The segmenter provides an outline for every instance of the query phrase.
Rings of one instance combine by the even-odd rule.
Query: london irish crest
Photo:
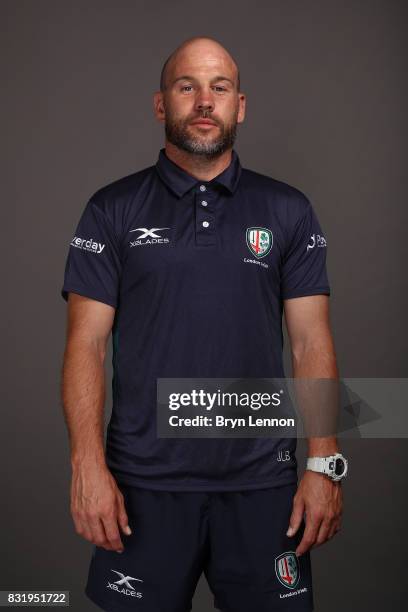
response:
[[[251,227],[246,230],[246,240],[248,247],[252,254],[259,258],[265,257],[270,251],[272,247],[273,241],[273,237],[272,233],[269,229],[258,227]]]
[[[299,563],[297,556],[294,552],[288,551],[290,552],[285,552],[275,558],[275,570],[278,580],[286,587],[291,589],[295,588],[299,581],[300,576]]]

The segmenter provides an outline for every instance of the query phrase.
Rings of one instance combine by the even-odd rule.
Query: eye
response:
[[[222,86],[215,86],[215,89],[219,91],[226,91],[226,88]]]
[[[184,85],[186,86],[182,86],[181,89],[183,91],[189,88],[191,89],[193,87],[190,85]]]

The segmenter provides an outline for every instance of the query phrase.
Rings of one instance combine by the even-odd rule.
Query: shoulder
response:
[[[91,207],[92,213],[104,218],[113,229],[117,237],[121,237],[128,221],[129,216],[134,208],[141,199],[142,194],[148,192],[155,177],[155,166],[151,165],[133,173],[119,178],[104,185],[99,188],[92,194],[87,203],[87,207]]]
[[[256,193],[258,197],[264,197],[266,201],[270,202],[272,206],[283,214],[287,215],[292,218],[297,218],[302,217],[311,206],[310,200],[305,193],[298,188],[288,183],[268,175],[257,172],[247,168],[242,168],[241,179],[242,190],[246,191]]]
[[[107,214],[113,206],[118,206],[122,203],[125,203],[136,196],[146,183],[150,181],[155,171],[155,166],[153,165],[133,173],[119,178],[104,185],[99,188],[91,195],[90,200],[95,205],[103,210]]]

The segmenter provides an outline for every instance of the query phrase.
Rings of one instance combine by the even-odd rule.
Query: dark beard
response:
[[[177,122],[169,120],[165,122],[165,132],[167,140],[180,149],[188,152],[192,154],[210,159],[215,158],[223,153],[228,149],[232,148],[236,138],[237,126],[237,122],[226,127],[217,125],[220,130],[219,136],[214,140],[206,142],[191,135],[187,130],[187,126],[188,122],[182,121]]]

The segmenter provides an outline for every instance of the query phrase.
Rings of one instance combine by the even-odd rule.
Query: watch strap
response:
[[[339,481],[343,479],[347,474],[348,470],[348,463],[341,453],[337,453],[326,457],[308,457],[306,464],[306,469],[324,474],[326,475],[334,481]],[[336,474],[336,459],[342,459],[344,466],[344,470],[342,474]]]
[[[328,466],[328,462],[333,457],[308,457],[307,462],[306,469],[322,473],[327,474],[331,473]]]

